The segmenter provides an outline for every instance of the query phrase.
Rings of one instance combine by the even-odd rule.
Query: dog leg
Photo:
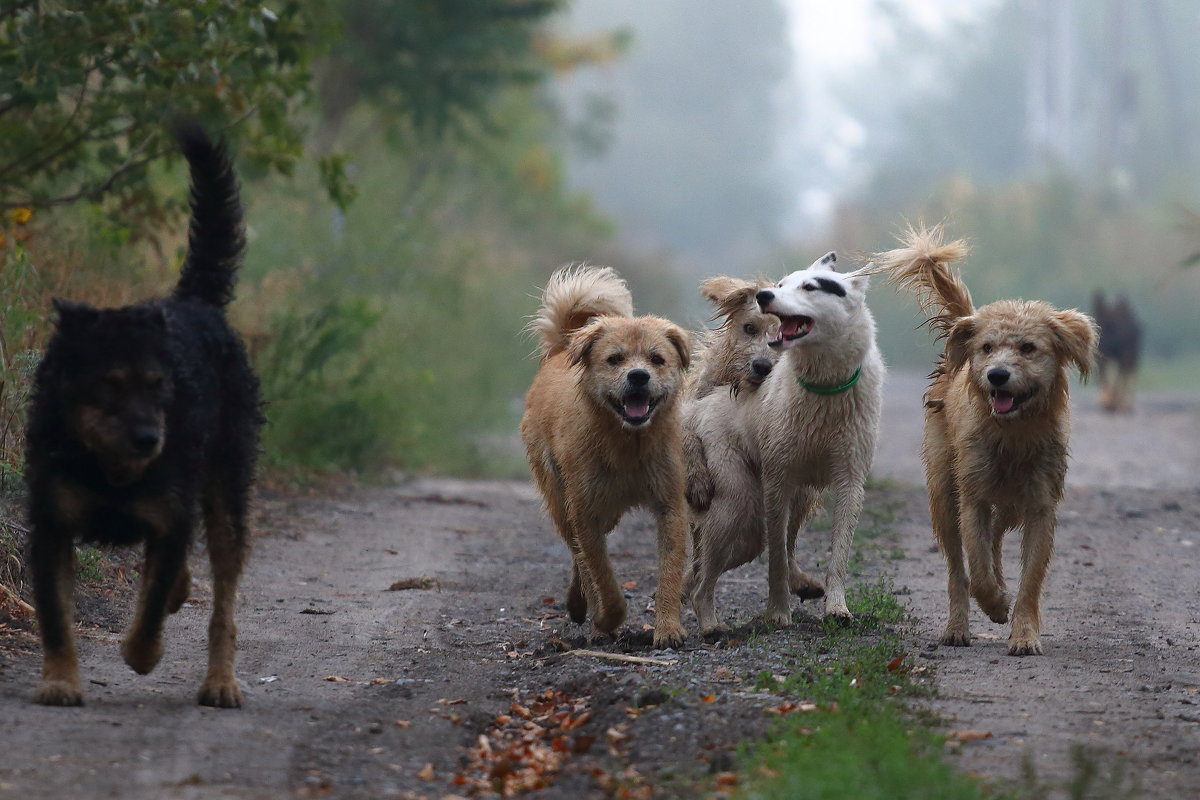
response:
[[[1013,621],[1009,641],[1009,656],[1041,655],[1043,651],[1040,641],[1040,603],[1043,584],[1052,555],[1055,526],[1054,511],[1043,511],[1027,522],[1023,530],[1022,545],[1022,572],[1016,600],[1013,611]]]
[[[939,641],[942,645],[957,646],[969,646],[971,642],[969,626],[969,584],[963,557],[963,548],[959,527],[958,511],[954,499],[954,490],[944,471],[935,475],[933,470],[927,470],[927,478],[931,518],[935,537],[946,561],[949,608],[948,621]]]
[[[768,557],[768,603],[763,617],[769,625],[791,625],[790,592],[788,581],[789,553],[787,549],[787,534],[789,503],[788,493],[783,489],[783,476],[769,475],[764,474],[765,522],[765,535]]]
[[[600,633],[611,634],[623,623],[627,613],[626,602],[618,584],[607,553],[606,540],[607,528],[583,524],[574,511],[571,515],[570,525],[573,541],[571,545],[574,552],[576,565],[580,568],[582,578],[588,591],[588,605],[593,611],[593,624]],[[679,588],[677,582],[675,589],[677,593]]]
[[[190,526],[179,521],[172,532],[148,540],[146,544],[144,566],[138,606],[134,621],[122,643],[122,655],[126,664],[139,674],[145,675],[153,670],[161,658],[163,650],[161,635],[170,597],[179,578],[179,574],[185,567]]]
[[[236,626],[234,617],[237,586],[245,560],[248,538],[245,519],[247,511],[246,482],[226,487],[211,487],[205,498],[205,531],[213,581],[213,603],[208,632],[208,670],[197,697],[198,704],[223,708],[240,708],[243,702],[243,693],[237,682],[234,667],[236,647]]]
[[[852,618],[845,599],[845,585],[849,557],[855,529],[862,509],[865,495],[864,484],[865,472],[861,475],[854,471],[847,470],[836,482],[838,486],[836,503],[834,508],[832,532],[832,551],[826,573],[825,588],[825,616],[846,619]]]
[[[684,569],[686,561],[686,541],[688,533],[688,526],[685,501],[681,495],[675,503],[664,508],[658,515],[658,580],[656,593],[654,643],[655,648],[678,648],[685,642],[686,633],[681,620],[681,597]]]
[[[806,524],[817,501],[817,493],[808,489],[801,489],[793,500],[789,514],[787,547],[789,555],[789,587],[791,592],[803,600],[816,599],[824,596],[825,590],[820,580],[809,575],[800,568],[794,555],[795,545],[800,529]]]
[[[38,624],[43,647],[42,680],[33,697],[34,702],[44,705],[77,706],[84,704],[72,629],[73,588],[75,567],[74,548],[70,536],[53,536],[39,524],[35,524],[35,534],[30,546],[30,556]]]
[[[178,575],[168,598],[167,610],[169,614],[173,614],[177,613],[189,596],[191,587],[191,574],[185,563]]]
[[[573,555],[572,562],[571,579],[567,595],[567,606],[569,617],[575,624],[581,624],[586,621],[588,602],[582,584],[580,570],[578,563]]]
[[[960,509],[960,529],[965,545],[970,578],[970,591],[980,607],[992,621],[1001,624],[1008,622],[1009,596],[996,582],[996,574],[993,562],[994,543],[992,539],[993,530],[990,509],[981,503],[962,502]]]

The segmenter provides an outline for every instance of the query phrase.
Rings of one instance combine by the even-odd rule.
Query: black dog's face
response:
[[[110,485],[123,486],[135,483],[162,452],[167,434],[167,412],[173,396],[173,386],[164,345],[166,330],[161,310],[152,306],[109,310],[58,303],[60,315],[57,345],[70,355],[62,379],[68,422],[76,439],[97,458]]]

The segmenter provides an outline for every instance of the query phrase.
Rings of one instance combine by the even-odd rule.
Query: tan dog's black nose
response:
[[[650,373],[643,369],[633,369],[627,375],[627,381],[631,387],[644,387],[649,383],[650,377]]]

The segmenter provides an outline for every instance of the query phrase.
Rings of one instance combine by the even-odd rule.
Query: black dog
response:
[[[1133,404],[1133,386],[1139,365],[1141,350],[1142,327],[1127,297],[1121,294],[1115,301],[1108,301],[1102,291],[1097,290],[1093,299],[1093,315],[1100,328],[1098,367],[1101,407],[1109,412],[1131,411]]]
[[[243,343],[227,322],[224,308],[230,301],[244,242],[237,180],[223,144],[214,144],[197,124],[184,122],[175,130],[191,174],[189,248],[178,285],[170,297],[111,310],[56,299],[57,327],[38,369],[27,434],[26,471],[30,502],[30,559],[44,654],[42,681],[33,700],[46,705],[80,705],[82,696],[72,629],[74,541],[146,545],[137,615],[121,646],[125,662],[139,674],[148,674],[161,659],[163,620],[186,600],[191,584],[186,562],[199,510],[203,516],[213,576],[213,607],[209,630],[209,665],[198,699],[203,706],[240,707],[243,697],[233,672],[236,631],[233,616],[236,589],[247,546],[247,509],[262,420],[257,379],[250,368]]]

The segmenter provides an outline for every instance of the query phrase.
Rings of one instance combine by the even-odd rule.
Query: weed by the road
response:
[[[97,548],[89,546],[78,546],[76,550],[76,576],[79,581],[85,583],[98,583],[104,580],[107,561],[105,554]]]

